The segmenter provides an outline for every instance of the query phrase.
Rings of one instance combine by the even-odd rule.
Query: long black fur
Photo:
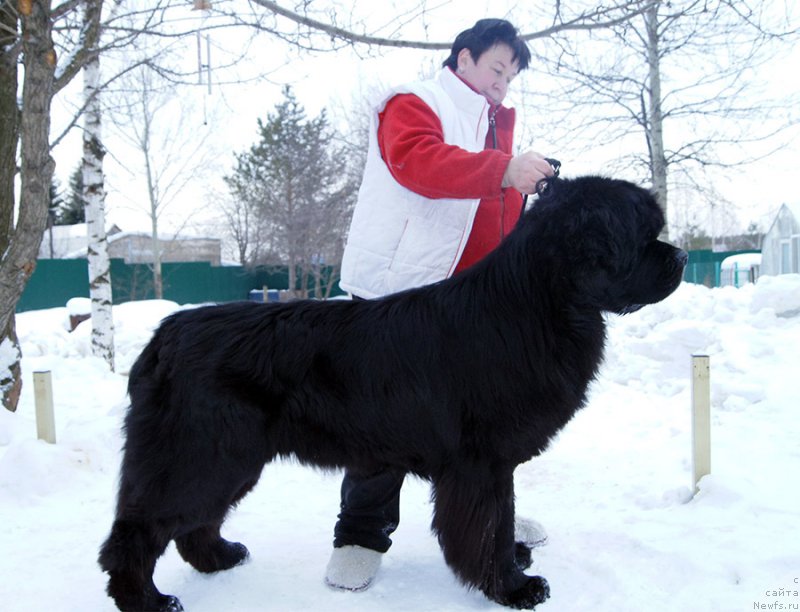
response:
[[[545,578],[525,575],[515,562],[513,470],[540,452],[585,402],[586,391],[601,362],[605,337],[604,312],[625,313],[667,297],[680,282],[687,254],[657,239],[665,220],[651,193],[627,182],[598,177],[553,180],[508,238],[483,261],[461,274],[433,285],[367,301],[301,301],[285,304],[233,303],[181,311],[165,319],[131,370],[125,445],[116,518],[99,560],[109,577],[108,592],[121,610],[181,610],[178,599],[159,593],[151,577],[157,560],[172,539],[185,559],[203,573],[231,568],[248,557],[246,547],[222,539],[219,531],[229,509],[256,484],[264,464],[279,456],[293,456],[305,464],[370,473],[389,467],[431,480],[434,503],[433,525],[448,564],[464,584],[507,606],[528,609],[550,596]]]

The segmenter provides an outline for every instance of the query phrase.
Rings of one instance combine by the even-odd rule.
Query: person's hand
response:
[[[540,154],[535,152],[527,152],[512,158],[508,165],[502,181],[502,187],[512,187],[523,193],[535,193],[536,189],[536,185],[541,179],[553,176],[554,170],[550,163]]]

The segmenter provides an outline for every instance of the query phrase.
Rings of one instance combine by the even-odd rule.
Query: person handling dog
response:
[[[435,78],[396,87],[385,94],[372,112],[367,161],[343,256],[340,286],[356,299],[369,299],[443,280],[483,259],[511,231],[523,211],[523,193],[535,193],[537,182],[554,174],[554,168],[541,154],[532,151],[512,155],[515,110],[501,105],[513,80],[531,61],[530,51],[511,23],[501,19],[483,19],[457,36],[442,69]],[[325,582],[333,588],[356,591],[365,589],[372,583],[399,521],[399,496],[405,473],[388,470],[370,474],[346,472],[342,483],[340,514],[334,530],[334,549],[326,570]],[[547,538],[536,522],[517,518],[517,540],[530,547],[540,544]]]

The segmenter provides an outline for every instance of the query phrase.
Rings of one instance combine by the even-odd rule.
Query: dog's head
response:
[[[657,239],[665,224],[664,214],[651,192],[630,182],[595,176],[586,176],[573,179],[554,179],[548,181],[530,215],[541,241],[540,247],[550,250],[551,260],[559,269],[559,273],[572,278],[577,297],[600,309],[621,314],[632,312],[645,305],[662,301],[680,285],[688,256],[684,251]]]

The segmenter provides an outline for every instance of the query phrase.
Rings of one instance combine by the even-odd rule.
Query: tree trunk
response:
[[[17,30],[17,19],[16,12],[12,10],[8,2],[2,1],[0,5],[0,252],[4,252],[8,248],[12,230],[15,204],[14,182],[16,173],[16,156],[19,134],[19,113],[17,105],[17,91],[18,83],[16,54],[12,52]]]
[[[157,299],[163,299],[163,279],[161,253],[160,244],[158,236],[157,222],[154,219],[151,225],[151,238],[153,258],[153,274],[154,296]]]
[[[665,155],[663,135],[663,113],[661,104],[662,100],[660,69],[660,56],[658,22],[658,13],[659,3],[657,2],[646,10],[644,17],[647,36],[647,51],[649,86],[646,112],[649,119],[646,123],[646,129],[650,159],[650,164],[652,187],[666,218],[668,207],[667,170],[667,163]],[[669,224],[665,224],[661,239],[667,240]]]
[[[8,247],[12,236],[15,198],[14,183],[16,171],[16,155],[19,133],[19,118],[16,98],[18,84],[16,55],[11,52],[16,37],[17,25],[16,11],[10,10],[9,2],[1,2],[0,7],[0,251],[5,252]],[[11,411],[16,410],[21,385],[20,370],[20,352],[14,328],[15,322],[13,313],[7,318],[8,326],[4,331],[0,348],[0,388],[2,392],[2,404]]]
[[[50,110],[56,60],[52,39],[49,1],[19,5],[19,16],[22,26],[22,51],[25,76],[22,94],[22,112],[18,115],[16,106],[17,84],[17,49],[9,43],[16,38],[16,18],[9,2],[2,2],[0,30],[2,34],[0,80],[0,196],[0,241],[3,247],[0,263],[0,327],[3,361],[0,374],[2,401],[7,410],[15,410],[22,385],[19,362],[21,355],[15,332],[14,313],[16,305],[34,268],[47,219],[54,163],[49,153]],[[14,204],[13,180],[16,169],[16,146],[20,142],[20,202],[16,227],[12,232]]]
[[[105,200],[103,169],[102,163],[105,153],[101,138],[101,111],[99,99],[99,57],[94,57],[84,66],[84,93],[87,104],[84,120],[83,145],[83,177],[88,237],[88,267],[91,303],[92,336],[91,341],[93,355],[103,358],[113,372],[114,369],[114,328],[112,312],[112,296],[110,266],[106,239],[104,206]],[[90,20],[88,13],[86,19]]]
[[[153,261],[153,273],[154,295],[155,299],[163,299],[163,287],[162,264],[161,250],[158,235],[158,201],[155,191],[156,187],[154,183],[153,174],[150,158],[149,141],[150,127],[149,123],[151,119],[145,112],[144,120],[146,124],[145,130],[148,135],[147,143],[143,147],[143,151],[145,160],[148,194],[150,202],[151,238]]]

